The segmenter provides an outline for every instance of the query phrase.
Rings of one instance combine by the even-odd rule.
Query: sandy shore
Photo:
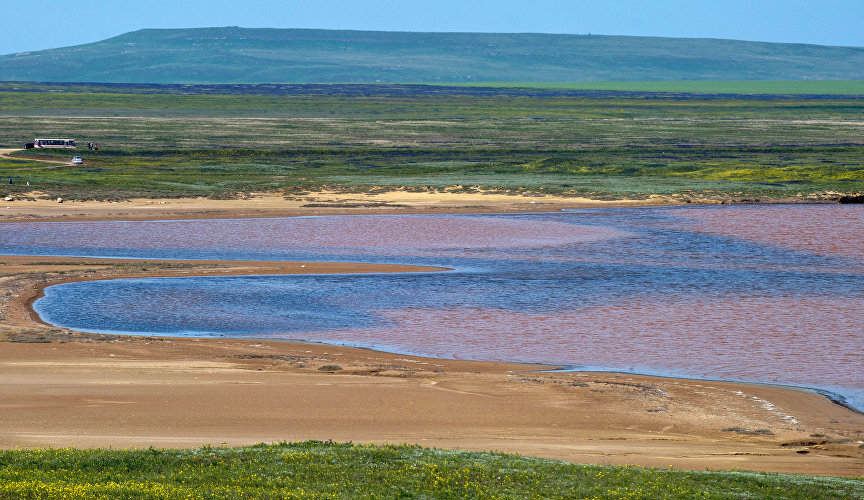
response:
[[[496,192],[444,192],[397,190],[366,193],[334,192],[319,192],[287,197],[276,194],[257,194],[234,200],[194,199],[135,199],[117,202],[46,200],[40,191],[22,195],[11,201],[0,201],[0,222],[11,222],[25,220],[147,220],[170,219],[278,217],[305,215],[406,213],[448,213],[531,212],[578,208],[671,205],[682,204],[682,199],[656,196],[645,200],[622,200],[606,201],[587,198],[560,196],[538,196]],[[720,200],[704,199],[699,203],[720,203]]]
[[[378,272],[410,270],[405,266],[280,262],[195,262],[0,256],[0,393],[0,447],[177,447],[316,439],[361,442],[409,442],[446,448],[505,451],[577,462],[644,465],[693,469],[742,469],[854,476],[864,476],[864,417],[811,392],[775,387],[605,373],[548,373],[535,366],[431,359],[317,344],[229,339],[177,339],[89,335],[43,325],[28,307],[45,285],[64,281],[121,277],[314,272]],[[347,195],[319,194],[317,200],[286,201],[277,197],[231,201],[189,200],[139,200],[123,203],[70,203],[14,201],[1,206],[6,220],[140,219],[273,216],[321,213],[470,211],[545,210],[576,205],[574,199],[528,198],[499,195],[440,195],[407,193],[384,196]],[[348,206],[357,197],[396,206]],[[301,206],[312,203],[344,206]],[[342,369],[320,370],[334,364]]]

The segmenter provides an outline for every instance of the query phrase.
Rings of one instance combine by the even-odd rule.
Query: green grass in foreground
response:
[[[0,451],[0,498],[370,498],[774,498],[864,498],[864,480],[742,472],[694,472],[658,469],[580,465],[508,455],[434,450],[411,445],[360,445],[309,442],[237,448],[205,448],[194,450],[85,450],[63,449]]]

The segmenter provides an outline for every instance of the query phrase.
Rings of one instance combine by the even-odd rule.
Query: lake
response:
[[[296,339],[374,348],[388,351],[448,358],[529,362],[587,369],[805,386],[835,393],[857,408],[864,408],[864,257],[864,207],[858,205],[733,206],[591,209],[532,214],[335,216],[258,219],[129,222],[30,222],[0,224],[0,253],[50,255],[187,259],[300,260],[396,263],[446,266],[453,271],[403,274],[156,278],[73,283],[50,287],[34,307],[46,322],[82,331],[146,335]]]

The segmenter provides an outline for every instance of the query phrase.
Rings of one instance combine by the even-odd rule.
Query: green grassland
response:
[[[793,499],[864,498],[864,480],[741,472],[690,472],[673,470],[581,465],[499,454],[443,451],[408,445],[360,445],[307,442],[237,448],[204,448],[193,450],[85,450],[63,449],[0,451],[0,498],[64,499],[137,498],[179,499],[184,498],[530,498],[756,498]]]
[[[486,87],[585,90],[679,93],[757,95],[864,95],[864,80],[745,80],[729,81],[689,80],[687,81],[631,81],[565,82],[526,82],[522,83],[506,82],[485,82],[459,85],[473,87]]]
[[[550,91],[525,89],[466,89],[425,86],[296,86],[277,92],[257,86],[205,90],[194,87],[106,87],[98,85],[1,84],[0,93],[0,147],[17,147],[38,137],[66,137],[99,143],[100,151],[28,150],[0,160],[0,178],[13,177],[15,184],[1,183],[0,195],[24,196],[34,190],[47,197],[114,199],[137,197],[232,197],[251,192],[295,193],[322,188],[364,190],[386,187],[425,190],[448,189],[482,189],[612,198],[644,198],[654,194],[735,200],[828,198],[864,192],[864,98],[853,96],[753,96],[619,92]],[[85,157],[83,166],[59,166],[34,160],[68,161],[73,153]]]

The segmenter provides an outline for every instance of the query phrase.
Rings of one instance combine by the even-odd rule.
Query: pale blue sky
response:
[[[142,28],[171,28],[221,26],[417,31],[522,32],[699,37],[854,46],[864,47],[864,0],[496,0],[140,0],[39,1],[7,0],[0,7],[5,22],[0,33],[0,54],[59,47],[93,42]]]

